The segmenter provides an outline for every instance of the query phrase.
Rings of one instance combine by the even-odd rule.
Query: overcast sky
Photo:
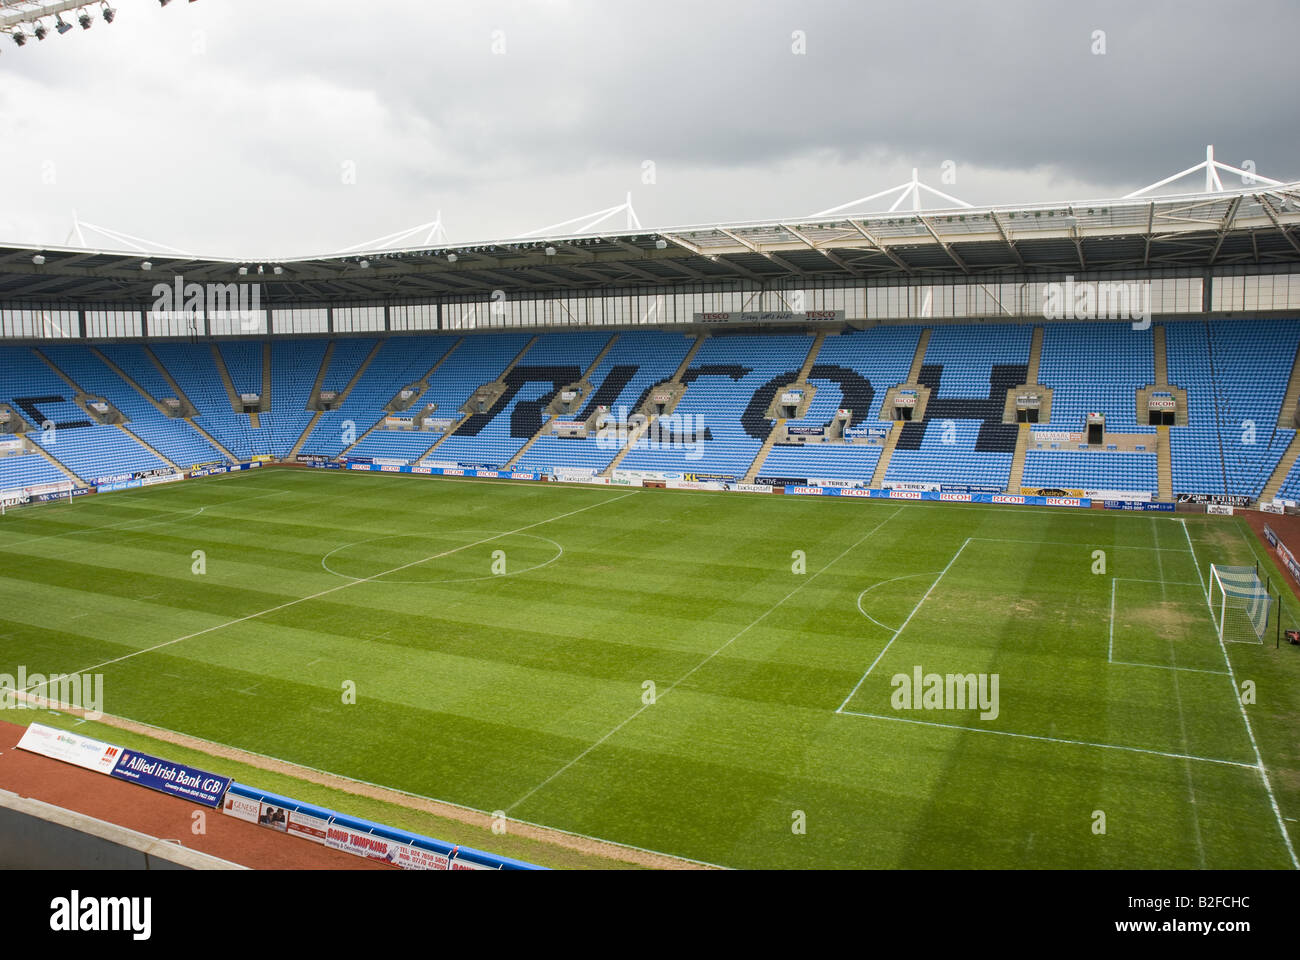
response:
[[[1219,159],[1282,180],[1300,179],[1300,124],[1295,105],[1300,6],[1294,1],[1227,3],[804,0],[472,0],[199,0],[160,7],[155,0],[114,0],[118,19],[18,47],[5,37],[0,48],[0,242],[66,244],[74,217],[194,253],[262,259],[330,253],[442,217],[451,242],[511,237],[621,203],[628,192],[645,227],[804,216],[903,182],[917,166],[923,181],[971,203],[1098,199],[1128,192],[1198,162],[1212,141]],[[89,246],[121,250],[122,246],[86,231]]]

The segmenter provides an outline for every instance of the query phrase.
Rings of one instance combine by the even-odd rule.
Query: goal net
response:
[[[1210,604],[1217,634],[1222,641],[1261,643],[1268,627],[1272,603],[1272,598],[1253,567],[1237,566],[1221,566],[1212,564],[1210,570]]]

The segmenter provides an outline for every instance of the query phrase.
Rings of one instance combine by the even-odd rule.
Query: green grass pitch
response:
[[[103,672],[106,712],[336,773],[513,818],[728,867],[1291,867],[1300,802],[1300,657],[1293,648],[1217,641],[1203,587],[1210,563],[1254,563],[1281,580],[1242,522],[1224,518],[525,484],[270,469],[9,512],[0,521],[0,672]],[[969,703],[899,710],[895,695],[917,671],[997,677],[997,716]]]

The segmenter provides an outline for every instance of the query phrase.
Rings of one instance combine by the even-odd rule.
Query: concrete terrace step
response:
[[[1153,342],[1154,384],[1161,387],[1168,386],[1167,348],[1165,327],[1162,323],[1153,327]]]
[[[1158,498],[1162,501],[1172,501],[1174,497],[1172,487],[1172,460],[1170,428],[1166,426],[1157,426],[1157,433]]]
[[[181,470],[180,466],[131,430],[123,423],[118,423],[113,425],[153,455],[174,469]]]
[[[742,482],[747,483],[753,483],[762,465],[775,443],[777,438],[781,433],[786,421],[780,417],[775,423],[744,476]]]
[[[89,486],[88,482],[59,460],[41,445],[32,441],[29,445],[34,452],[43,457],[53,466],[63,473],[79,488],[83,488]]]
[[[1293,364],[1287,388],[1279,414],[1277,426],[1286,429],[1295,429],[1297,424],[1296,419],[1297,407],[1300,402],[1300,350],[1297,350],[1297,355]]]
[[[335,341],[331,340],[327,345],[309,396],[311,402],[317,402],[320,394],[321,388],[334,352]],[[298,454],[321,418],[323,411],[317,410],[288,453],[286,459],[292,461]]]
[[[882,485],[888,470],[889,463],[902,431],[903,424],[898,421],[891,430],[877,464],[870,483],[871,487],[879,489]]]
[[[921,331],[906,383],[918,383],[920,374],[931,333],[930,328],[926,328]]]
[[[809,375],[827,335],[825,331],[819,331],[816,336],[810,348],[806,359],[799,372],[798,380],[801,382],[806,382]]]
[[[1288,445],[1259,498],[1259,502],[1266,503],[1275,499],[1280,491],[1281,487],[1300,454],[1300,432],[1297,432]]]
[[[236,390],[223,357],[217,344],[212,342],[210,348],[214,363],[227,394],[233,413],[243,414],[243,405]]]
[[[1029,441],[1032,437],[1032,426],[1026,422],[1018,425],[1017,441],[1009,475],[1007,491],[1013,494],[1018,494],[1023,484],[1023,473]]]
[[[1031,344],[1026,380],[1026,384],[1037,384],[1039,375],[1044,331],[1042,325],[1034,326]]]

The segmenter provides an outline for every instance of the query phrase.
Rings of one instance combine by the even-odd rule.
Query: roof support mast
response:
[[[956,207],[971,208],[971,204],[922,183],[919,179],[918,168],[913,168],[910,180],[896,186],[810,215],[814,218],[826,217],[853,208],[859,208],[868,203],[895,193],[899,194],[887,211],[894,212],[910,197],[912,211],[922,210],[921,191],[923,190],[940,198]]]
[[[1219,176],[1219,170],[1241,176],[1243,185],[1249,186],[1259,183],[1269,186],[1283,186],[1282,182],[1266,177],[1254,172],[1222,163],[1216,160],[1214,154],[1214,145],[1206,146],[1206,160],[1157,182],[1126,195],[1121,199],[1133,199],[1149,193],[1204,169],[1205,175],[1205,193],[1225,193],[1225,188]]]

